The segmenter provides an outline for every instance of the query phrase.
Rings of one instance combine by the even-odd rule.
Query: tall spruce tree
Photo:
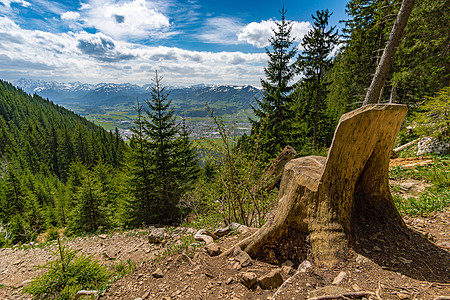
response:
[[[197,172],[195,155],[192,149],[192,144],[189,140],[189,130],[183,125],[180,132],[175,120],[174,109],[161,82],[162,78],[157,75],[153,78],[154,85],[151,90],[151,99],[146,102],[148,109],[140,108],[137,122],[131,144],[132,162],[130,166],[134,183],[134,199],[130,206],[135,225],[157,223],[171,224],[178,221],[179,213],[178,205],[180,197],[187,188],[189,182],[195,178]],[[145,111],[145,116],[140,113]]]
[[[325,140],[318,140],[319,129],[323,133],[328,131],[329,123],[326,119],[325,108],[325,101],[328,92],[327,87],[328,83],[325,80],[325,75],[332,65],[332,59],[330,55],[332,51],[338,42],[338,36],[334,26],[328,28],[328,20],[332,13],[327,10],[322,10],[315,13],[312,17],[314,21],[313,27],[303,39],[301,45],[304,49],[298,59],[299,70],[302,72],[304,77],[300,83],[303,92],[300,98],[302,98],[304,107],[301,117],[306,120],[313,129],[312,146],[312,150],[317,150],[320,143],[326,143],[326,135],[324,136]]]
[[[130,140],[130,147],[131,151],[128,154],[128,168],[130,171],[130,184],[134,198],[130,201],[128,211],[130,216],[127,218],[130,223],[134,225],[139,225],[148,222],[148,216],[150,216],[152,211],[152,205],[151,184],[152,180],[150,154],[147,137],[144,131],[144,108],[137,99],[137,118],[134,122],[135,124],[132,130],[133,134]]]
[[[263,90],[263,94],[262,99],[256,99],[257,106],[252,108],[257,119],[255,120],[250,120],[252,125],[252,135],[255,137],[261,130],[261,140],[263,152],[270,158],[276,155],[281,149],[285,147],[289,139],[289,124],[291,120],[291,113],[290,106],[291,100],[290,96],[294,88],[291,83],[295,75],[295,63],[291,61],[295,56],[297,52],[294,42],[295,38],[291,37],[292,26],[292,22],[285,19],[286,10],[283,5],[281,12],[281,22],[276,22],[276,28],[272,29],[273,35],[270,39],[270,48],[266,48],[266,52],[269,58],[268,65],[264,70],[267,79],[261,79],[261,83]]]
[[[153,179],[152,186],[154,214],[154,220],[164,223],[171,223],[177,220],[178,215],[177,208],[179,197],[179,179],[176,173],[176,148],[177,128],[175,120],[174,109],[171,103],[172,101],[168,99],[168,95],[161,83],[162,79],[156,72],[154,80],[154,85],[151,90],[151,99],[146,102],[149,108],[146,112],[147,116],[144,129],[149,138],[149,149],[151,153],[152,169]]]

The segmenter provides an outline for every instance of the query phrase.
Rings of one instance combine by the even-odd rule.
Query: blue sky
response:
[[[288,0],[284,2],[263,0],[238,1],[234,0],[88,0],[76,1],[20,0],[0,0],[0,79],[11,81],[21,78],[40,79],[47,81],[96,83],[103,82],[146,84],[150,82],[156,68],[163,77],[166,85],[188,86],[201,83],[212,84],[248,84],[259,86],[259,79],[264,76],[263,69],[267,62],[265,51],[275,21],[280,19],[280,9],[284,4],[287,10],[286,18],[293,21],[293,34],[299,42],[311,27],[311,15],[317,10],[328,9],[334,13],[329,24],[341,27],[339,20],[345,19],[345,0],[318,0],[314,1]]]

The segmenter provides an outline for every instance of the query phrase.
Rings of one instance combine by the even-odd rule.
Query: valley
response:
[[[113,130],[117,127],[120,134],[124,140],[128,140],[132,134],[130,130],[137,115],[136,108],[138,99],[141,105],[149,98],[151,85],[117,84],[103,83],[94,85],[77,82],[68,83],[50,82],[20,79],[14,83],[26,92],[31,94],[35,93],[82,116],[107,130]],[[205,105],[207,103],[216,116],[220,115],[227,126],[233,126],[233,133],[237,136],[250,133],[251,127],[248,119],[253,116],[251,106],[256,98],[260,98],[263,92],[259,89],[248,85],[243,86],[225,85],[218,86],[201,84],[189,87],[166,87],[178,120],[185,119],[186,123],[192,131],[191,138],[213,138],[217,136],[212,119]]]

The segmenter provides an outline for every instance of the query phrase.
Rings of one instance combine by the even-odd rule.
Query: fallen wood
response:
[[[405,144],[394,149],[393,148],[393,152],[394,154],[399,152],[415,144],[420,140],[418,139],[416,139],[412,141]]]
[[[264,189],[268,191],[272,190],[280,179],[283,173],[284,167],[289,161],[296,157],[297,153],[294,148],[290,146],[286,146],[280,153],[272,163],[266,170],[259,181],[264,182],[268,182],[264,185]]]
[[[337,295],[326,295],[310,298],[307,299],[310,300],[323,300],[342,299],[346,299],[346,297],[359,297],[374,296],[375,294],[371,292],[365,291],[362,291],[358,292],[349,292]]]
[[[81,290],[77,292],[74,297],[73,300],[76,300],[83,296],[95,295],[98,294],[98,291],[94,290]]]
[[[205,229],[200,229],[194,236],[195,240],[199,241],[203,241],[207,244],[208,244],[212,243],[216,238],[217,240],[217,236]]]

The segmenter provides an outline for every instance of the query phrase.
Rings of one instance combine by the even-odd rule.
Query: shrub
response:
[[[34,299],[55,299],[68,300],[73,299],[75,294],[81,289],[92,290],[100,290],[106,287],[112,274],[108,271],[95,260],[82,254],[78,254],[79,250],[72,250],[68,247],[62,246],[58,238],[58,248],[53,254],[59,258],[37,268],[43,268],[48,271],[44,274],[33,279],[30,284],[24,287],[23,292],[32,294]]]

